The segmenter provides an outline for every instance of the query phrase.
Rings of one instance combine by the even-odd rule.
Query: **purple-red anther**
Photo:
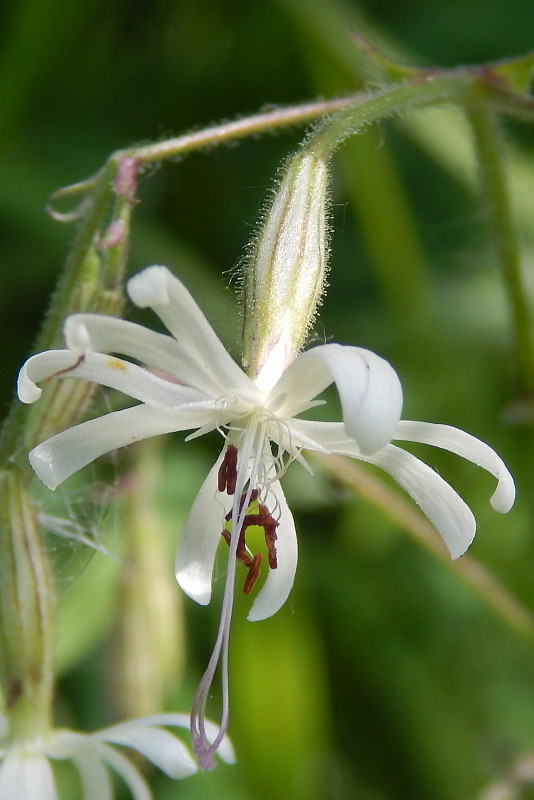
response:
[[[222,492],[226,491],[229,495],[233,495],[235,491],[237,479],[237,463],[238,453],[237,449],[234,445],[228,444],[224,457],[218,472],[218,490]]]
[[[277,569],[277,555],[275,543],[277,539],[276,529],[279,524],[271,515],[266,505],[259,503],[257,513],[249,513],[244,516],[238,540],[236,551],[236,559],[249,569],[243,589],[245,594],[249,594],[260,574],[262,559],[262,554],[256,554],[251,558],[248,554],[246,548],[246,531],[249,526],[258,526],[263,528],[268,554],[269,565],[271,569]],[[260,492],[255,489],[250,492],[249,505],[257,501]],[[231,541],[231,534],[226,528],[220,533],[230,547]],[[239,504],[239,513],[241,513],[246,499],[246,493],[242,493]],[[225,516],[227,523],[232,520],[233,512],[229,511]],[[219,470],[219,490],[222,491],[221,487],[221,470]],[[226,460],[226,455],[221,468]],[[237,450],[236,452],[236,464],[237,462]]]
[[[251,591],[256,581],[259,576],[261,569],[262,558],[262,554],[258,552],[253,558],[249,567],[247,576],[244,583],[243,592],[248,595]]]
[[[239,538],[236,551],[236,559],[246,566],[248,569],[251,565],[252,561],[248,554],[246,550],[245,538],[243,534],[238,537]],[[231,534],[227,529],[223,529],[221,534],[230,547],[231,541]]]
[[[272,516],[265,505],[261,504],[259,506],[259,521],[255,524],[258,524],[264,528],[264,532],[268,553],[269,565],[271,569],[277,568],[277,556],[275,543],[277,539],[276,529],[279,524]]]

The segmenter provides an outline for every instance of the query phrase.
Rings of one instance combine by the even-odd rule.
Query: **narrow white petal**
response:
[[[44,756],[12,752],[7,754],[0,766],[0,800],[58,800],[52,772],[49,762]]]
[[[19,373],[18,386],[19,398],[24,402],[33,402],[39,398],[41,390],[35,385],[39,382],[57,377],[82,379],[112,388],[148,404],[165,408],[175,408],[185,403],[197,402],[209,399],[205,394],[191,388],[160,378],[141,367],[113,356],[99,353],[88,353],[80,358],[68,350],[52,350],[40,353],[28,359]]]
[[[257,621],[274,615],[286,601],[293,586],[297,564],[298,552],[297,539],[293,517],[287,503],[279,481],[275,481],[269,488],[270,494],[273,498],[269,496],[267,500],[271,514],[278,519],[279,524],[276,530],[277,536],[276,547],[278,564],[276,569],[270,569],[266,581],[255,600],[248,616],[248,620]]]
[[[103,761],[108,764],[123,778],[135,800],[153,800],[151,792],[148,785],[139,770],[126,758],[119,753],[113,748],[105,744],[95,740],[95,754]]]
[[[190,776],[197,771],[197,767],[189,751],[183,742],[167,731],[160,728],[141,724],[138,720],[121,724],[100,731],[91,737],[99,740],[130,747],[136,750],[172,778],[178,779]]]
[[[143,404],[127,409],[116,411],[66,430],[50,438],[33,449],[29,455],[30,463],[38,476],[48,488],[54,489],[73,474],[102,455],[132,443],[153,436],[196,427],[205,423],[213,412],[192,406],[173,412],[156,409]]]
[[[447,425],[413,421],[400,421],[394,436],[395,440],[418,442],[441,448],[454,453],[468,460],[489,472],[497,479],[498,485],[490,501],[493,508],[502,513],[509,511],[515,501],[515,486],[513,478],[503,461],[492,448],[475,437],[459,429]]]
[[[474,538],[476,527],[475,519],[469,508],[456,492],[435,471],[411,454],[393,445],[389,445],[369,457],[356,456],[380,467],[390,474],[409,494],[433,524],[442,537],[453,559],[460,557],[467,549]]]
[[[92,754],[86,753],[85,754],[72,757],[72,761],[78,770],[82,784],[82,792],[84,800],[113,800],[114,793],[111,778],[107,766],[96,756]]]
[[[211,586],[213,566],[223,527],[225,511],[221,502],[217,497],[217,481],[218,471],[224,456],[223,452],[206,478],[195,500],[181,531],[177,549],[175,567],[177,581],[185,593],[201,605],[209,604],[211,597]]]
[[[111,353],[118,353],[140,362],[152,368],[171,375],[181,383],[195,388],[211,396],[218,397],[222,392],[221,384],[204,365],[197,360],[196,354],[186,341],[179,341],[168,335],[156,332],[135,323],[105,315],[91,314],[76,314],[67,318],[64,330],[67,346],[77,352],[93,351]]]
[[[282,416],[289,417],[301,412],[305,405],[331,383],[335,381],[342,406],[343,421],[347,435],[353,438],[364,453],[373,453],[391,440],[400,418],[402,407],[402,389],[398,376],[389,363],[379,356],[365,349],[335,344],[328,344],[313,348],[301,354],[288,368],[271,392],[268,404]]]
[[[128,294],[134,303],[140,307],[151,307],[178,341],[184,351],[188,351],[200,370],[204,371],[219,387],[219,394],[227,393],[231,386],[236,391],[250,391],[253,386],[252,382],[232,359],[204,315],[183,284],[165,266],[153,266],[147,268],[129,280],[127,287]]]
[[[365,456],[353,441],[347,438],[341,425],[337,423],[327,423],[295,419],[291,421],[292,434],[296,442],[301,437],[304,446],[314,450],[321,446],[329,452],[348,456],[376,464],[391,474],[419,505],[442,535],[453,557],[458,557],[467,549],[475,533],[475,520],[469,508],[453,489],[430,468],[412,455],[392,445],[388,446],[372,456]],[[463,457],[486,469],[500,481],[497,490],[492,498],[492,506],[499,511],[507,511],[513,502],[515,490],[512,478],[502,461],[489,447],[473,437],[455,428],[427,423],[400,421],[395,438],[438,446]]]

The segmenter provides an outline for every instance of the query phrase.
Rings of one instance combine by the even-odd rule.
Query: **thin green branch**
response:
[[[357,102],[342,110],[335,116],[327,119],[312,132],[308,139],[308,146],[320,153],[325,158],[329,158],[341,143],[350,136],[361,132],[368,126],[415,108],[452,102],[460,105],[475,80],[475,75],[467,71],[458,70],[425,75],[421,74],[417,79],[385,88],[373,93],[357,97]]]
[[[183,156],[189,152],[218,145],[222,143],[273,130],[285,126],[308,123],[320,117],[340,110],[365,95],[359,94],[352,96],[312,102],[290,107],[276,108],[236,120],[225,122],[197,131],[189,133],[158,143],[119,151],[114,157],[131,157],[144,164]]]
[[[512,212],[504,165],[504,158],[499,121],[496,116],[487,106],[475,101],[468,110],[468,115],[471,121],[478,157],[482,199],[486,206],[490,224],[495,240],[497,252],[503,272],[512,313],[519,362],[524,389],[530,394],[534,394],[534,338],[533,323],[521,263],[521,255]]]

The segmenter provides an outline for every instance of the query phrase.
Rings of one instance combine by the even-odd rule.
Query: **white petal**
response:
[[[37,354],[26,361],[19,374],[18,383],[19,398],[24,402],[31,403],[39,398],[41,391],[36,385],[40,381],[57,377],[83,379],[115,389],[148,404],[165,408],[175,408],[185,403],[204,401],[208,399],[206,395],[195,390],[158,377],[141,367],[113,356],[92,352],[78,358],[71,350],[51,350]]]
[[[213,566],[223,527],[225,511],[222,502],[218,499],[217,484],[218,471],[224,456],[222,452],[217,461],[204,482],[195,500],[181,531],[177,549],[175,567],[177,581],[185,593],[201,605],[209,604],[211,597],[211,586]]]
[[[475,519],[469,508],[456,492],[435,471],[411,454],[393,445],[389,445],[369,457],[359,457],[384,469],[406,490],[433,524],[441,535],[453,559],[457,558],[465,552],[474,538],[476,527]]]
[[[153,800],[151,792],[148,785],[139,770],[127,759],[111,747],[94,739],[95,747],[95,753],[100,759],[108,764],[122,777],[132,794],[134,800]]]
[[[176,779],[190,776],[197,771],[197,767],[189,751],[183,742],[167,731],[160,728],[142,724],[137,720],[110,727],[92,735],[96,739],[133,748],[139,752],[169,776]]]
[[[254,390],[252,382],[232,359],[209,323],[183,284],[165,266],[153,266],[147,268],[129,280],[127,286],[128,293],[134,303],[140,307],[151,307],[178,341],[184,351],[189,352],[196,363],[198,370],[204,371],[219,388],[217,393],[226,395],[231,387],[238,393]]]
[[[398,424],[402,408],[402,388],[397,374],[387,361],[368,350],[335,344],[328,344],[313,348],[301,354],[287,369],[270,394],[268,405],[282,416],[289,417],[301,412],[304,406],[332,382],[336,384],[342,407],[343,418],[346,434],[354,439],[363,453],[372,453],[390,441]]]
[[[502,460],[492,448],[475,437],[459,429],[446,425],[414,421],[400,421],[393,439],[405,441],[418,442],[438,447],[454,453],[468,460],[489,472],[498,480],[498,485],[490,501],[493,508],[502,513],[509,511],[515,501],[515,486],[513,478]]]
[[[82,784],[82,795],[85,800],[113,800],[113,786],[108,768],[97,756],[88,753],[71,758],[79,773]]]
[[[193,387],[211,396],[217,397],[222,394],[221,384],[204,365],[197,360],[196,355],[187,342],[179,341],[170,336],[153,331],[135,323],[105,315],[91,314],[75,314],[66,319],[64,331],[68,348],[80,353],[88,350],[110,353],[119,353],[175,377],[179,382]]]
[[[172,412],[156,409],[142,404],[128,409],[116,411],[66,430],[52,437],[36,447],[29,454],[30,463],[38,476],[48,488],[54,489],[74,473],[104,454],[137,441],[154,436],[180,430],[196,427],[203,424],[213,412],[191,407]]]
[[[0,800],[58,800],[52,772],[49,762],[44,756],[12,752],[7,754],[0,766]]]
[[[122,725],[133,725],[141,723],[146,725],[157,726],[175,726],[190,730],[190,715],[170,712],[151,715],[133,720]],[[217,753],[224,762],[231,763],[235,763],[235,752],[228,737],[226,735],[220,745]],[[207,737],[210,743],[215,739],[219,731],[219,727],[209,720],[205,720],[205,724]]]
[[[274,481],[269,488],[270,494],[274,495],[274,502],[268,497],[269,509],[272,515],[278,518],[279,524],[276,530],[277,536],[276,546],[277,556],[277,569],[270,569],[266,581],[255,600],[247,619],[253,622],[274,615],[286,601],[293,586],[297,564],[298,552],[297,539],[293,517],[287,503],[279,481]]]

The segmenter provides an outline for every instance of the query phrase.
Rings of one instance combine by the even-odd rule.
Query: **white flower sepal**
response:
[[[52,767],[53,760],[70,760],[78,770],[84,800],[112,800],[114,794],[110,768],[120,776],[128,787],[134,800],[150,800],[152,796],[149,786],[137,767],[113,745],[119,745],[134,749],[173,779],[184,778],[194,774],[198,768],[188,748],[177,738],[160,726],[175,726],[189,729],[189,715],[166,713],[128,721],[88,734],[59,729],[51,732],[44,740],[11,744],[6,740],[0,750],[0,800],[58,800]],[[228,763],[235,762],[234,751],[226,737],[219,748],[219,756]],[[212,723],[206,722],[208,737],[214,739],[219,729]]]

